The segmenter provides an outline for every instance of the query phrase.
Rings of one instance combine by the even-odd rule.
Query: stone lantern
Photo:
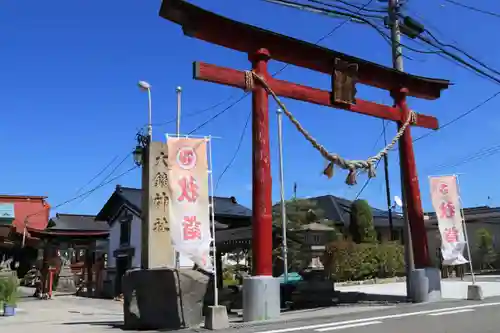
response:
[[[326,247],[325,245],[329,242],[331,234],[335,229],[324,224],[319,222],[315,222],[300,226],[300,228],[293,230],[298,235],[302,238],[303,242],[303,249],[305,253],[308,253],[311,259],[309,264],[309,268],[316,269],[323,269],[323,265],[320,259],[324,252]]]

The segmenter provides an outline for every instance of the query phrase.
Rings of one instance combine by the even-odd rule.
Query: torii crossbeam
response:
[[[432,100],[439,98],[442,90],[447,89],[450,84],[447,80],[433,79],[415,76],[309,43],[229,19],[203,9],[182,0],[164,0],[160,12],[162,17],[181,25],[185,34],[205,41],[239,51],[247,54],[252,64],[252,71],[267,81],[268,85],[277,95],[307,102],[341,109],[397,122],[401,125],[408,117],[410,112],[406,102],[406,95]],[[257,83],[252,89],[253,177],[253,276],[272,276],[272,220],[271,181],[269,143],[268,93],[262,84]],[[408,127],[400,140],[402,169],[407,210],[412,234],[415,268],[424,268],[430,265],[424,221],[410,128]],[[267,69],[267,64],[270,59],[276,60],[327,74],[332,76],[332,91],[326,91],[272,78]],[[246,89],[245,72],[195,61],[193,78]],[[355,98],[355,89],[353,85],[357,82],[390,91],[393,96],[395,108]],[[431,116],[418,114],[416,123],[411,125],[432,129],[438,129],[438,120]]]

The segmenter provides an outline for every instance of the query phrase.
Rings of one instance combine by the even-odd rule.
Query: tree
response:
[[[480,262],[481,268],[487,267],[491,267],[492,263],[496,261],[496,255],[493,244],[493,237],[489,230],[481,228],[476,231],[476,236],[477,248],[480,258]]]
[[[373,223],[373,219],[372,210],[367,201],[359,199],[354,201],[351,205],[351,209],[349,231],[353,241],[356,243],[373,243],[377,242],[377,235]]]

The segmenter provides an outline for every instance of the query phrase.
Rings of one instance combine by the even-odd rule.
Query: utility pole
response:
[[[385,178],[386,192],[388,212],[389,223],[390,235],[390,240],[393,241],[395,237],[394,236],[393,220],[392,211],[392,200],[391,196],[389,176],[388,161],[388,154],[384,155],[384,168]],[[384,145],[387,146],[386,129],[386,121],[384,120],[382,121],[383,125],[383,129]]]
[[[284,280],[285,284],[288,283],[288,258],[287,235],[287,223],[286,206],[284,188],[283,148],[282,116],[282,110],[278,108],[277,112],[278,132],[279,154],[279,165],[280,187],[281,214],[282,230],[282,251],[284,271]]]
[[[404,175],[404,164],[400,162],[401,168],[401,191],[403,204],[404,232],[405,262],[406,260],[406,283],[407,297],[411,299],[412,293],[412,285],[411,281],[412,273],[414,270],[414,259],[410,226],[407,211],[407,204],[405,192],[405,185],[406,181]],[[398,18],[399,8],[398,0],[388,0],[388,14],[391,31],[392,55],[393,67],[399,71],[404,71],[403,65],[402,48],[400,41],[401,37],[400,27]],[[405,158],[404,155],[403,147],[400,143],[399,146],[400,161]]]

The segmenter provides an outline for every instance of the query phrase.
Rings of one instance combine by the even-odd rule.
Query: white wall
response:
[[[114,250],[118,249],[119,248],[120,238],[120,224],[118,221],[114,221],[116,222],[111,226],[110,230],[108,247],[107,260],[107,266],[110,268],[115,268],[116,266],[116,259],[113,254]]]
[[[113,252],[120,247],[120,219],[126,214],[126,208],[124,208],[112,223],[109,239],[108,256],[108,268],[116,268],[116,259],[113,255]],[[134,213],[131,226],[131,235],[130,246],[135,248],[135,254],[132,260],[132,268],[141,268],[141,226],[142,220],[137,216]],[[180,259],[180,267],[192,268],[195,263],[187,257],[181,254]]]
[[[124,215],[128,211],[124,208],[112,223],[110,231],[108,251],[107,255],[108,259],[108,268],[116,268],[116,259],[113,255],[114,251],[120,247],[120,231],[121,225],[120,220]],[[134,213],[131,226],[130,246],[135,248],[135,253],[132,259],[132,268],[139,268],[141,265],[141,219],[137,216]],[[128,213],[131,214],[130,210]]]

